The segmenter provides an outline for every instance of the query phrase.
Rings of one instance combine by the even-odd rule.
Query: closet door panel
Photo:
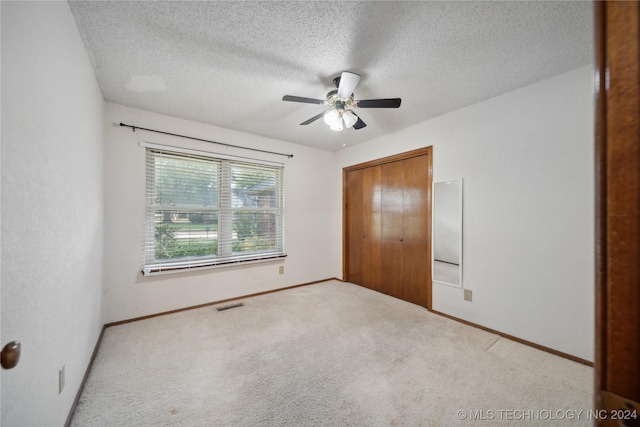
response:
[[[350,172],[347,176],[347,198],[348,210],[353,213],[347,216],[347,238],[348,264],[347,277],[350,282],[363,285],[363,274],[364,262],[363,258],[364,232],[364,224],[363,220],[366,216],[363,204],[363,170],[356,170]]]
[[[362,278],[364,286],[377,291],[381,291],[381,232],[382,222],[381,199],[381,166],[367,168],[362,170],[363,196],[363,213],[362,217],[363,223],[363,254],[362,252],[363,263]]]
[[[404,175],[403,188],[403,248],[402,257],[404,276],[404,286],[403,299],[423,306],[427,305],[428,281],[430,277],[429,264],[430,246],[428,214],[429,198],[430,192],[427,187],[428,177],[428,159],[426,155],[403,160]]]
[[[382,225],[381,238],[381,291],[385,293],[403,299],[403,286],[404,264],[402,260],[403,244],[403,162],[397,161],[381,165],[381,221]]]

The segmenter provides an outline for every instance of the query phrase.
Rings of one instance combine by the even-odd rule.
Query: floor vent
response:
[[[223,311],[235,308],[240,307],[244,305],[243,303],[236,303],[238,304],[233,304],[216,308],[218,312],[219,311]]]

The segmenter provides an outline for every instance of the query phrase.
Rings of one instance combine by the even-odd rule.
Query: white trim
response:
[[[147,277],[148,276],[165,275],[169,274],[184,273],[193,271],[213,269],[217,268],[234,267],[253,264],[274,262],[284,262],[287,256],[286,254],[282,254],[260,259],[261,258],[231,261],[215,264],[191,267],[175,267],[171,268],[166,264],[161,267],[159,271],[150,271],[156,267],[145,267],[142,271],[143,276]],[[161,270],[164,266],[165,270]]]

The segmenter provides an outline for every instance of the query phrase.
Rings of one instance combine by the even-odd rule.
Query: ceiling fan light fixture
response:
[[[344,127],[342,116],[338,110],[335,109],[328,112],[324,115],[324,121],[332,130],[339,131],[343,131]]]
[[[331,130],[338,131],[342,131],[344,128],[344,126],[342,118],[340,117],[337,122],[332,125],[330,125]]]
[[[350,128],[357,122],[358,118],[353,111],[350,110],[346,110],[342,115],[346,128]]]

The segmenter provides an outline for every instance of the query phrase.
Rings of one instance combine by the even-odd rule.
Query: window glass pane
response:
[[[278,170],[271,170],[257,166],[253,166],[238,164],[233,164],[231,168],[232,207],[237,208],[245,207],[248,208],[277,208],[277,202]]]
[[[278,249],[278,244],[276,234],[276,213],[272,212],[257,211],[249,212],[234,212],[233,217],[233,236],[232,247],[234,253],[249,252],[254,252]]]
[[[155,259],[160,260],[217,255],[218,243],[218,213],[211,211],[189,211],[167,210],[157,210],[155,214]]]
[[[155,190],[156,198],[155,203],[160,206],[218,207],[219,176],[219,163],[203,159],[161,155],[156,155],[155,164]]]

